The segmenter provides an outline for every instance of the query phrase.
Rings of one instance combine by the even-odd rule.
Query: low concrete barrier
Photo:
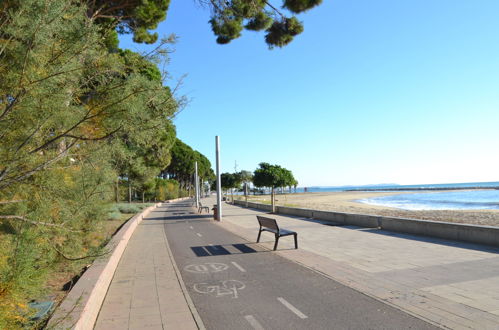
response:
[[[396,218],[381,217],[381,229],[389,231],[412,234],[418,235],[435,237],[452,240],[497,246],[499,246],[499,227],[485,226],[481,226],[465,224],[443,222],[423,220]]]
[[[371,228],[379,228],[388,231],[425,236],[440,238],[471,243],[499,246],[499,227],[485,226],[422,220],[355,214],[297,208],[280,206],[276,206],[276,213],[281,214],[311,218],[340,224]],[[271,211],[271,205],[252,202],[248,202],[248,207],[267,211]],[[235,204],[245,206],[247,202],[243,201],[235,200]]]
[[[140,213],[132,217],[114,236],[106,246],[106,250],[111,251],[111,253],[96,259],[87,271],[80,278],[61,304],[57,308],[50,320],[47,327],[51,329],[93,329],[94,325],[117,266],[129,240],[138,225],[152,210],[162,204],[158,203],[145,209]]]
[[[311,218],[313,217],[313,210],[309,209],[297,208],[280,206],[276,206],[276,212],[280,214],[284,214],[289,215]]]
[[[272,211],[272,206],[268,204],[257,203],[253,202],[248,202],[248,207],[251,208],[257,209],[270,212]],[[234,204],[237,205],[246,206],[246,202],[242,200],[234,200]]]
[[[319,220],[331,222],[341,224],[346,224],[346,220],[347,214],[343,213],[327,211],[314,210],[312,218]]]

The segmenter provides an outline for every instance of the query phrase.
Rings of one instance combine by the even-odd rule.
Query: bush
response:
[[[127,204],[123,203],[121,204],[117,204],[117,209],[118,207],[119,212],[126,214],[133,214],[138,213],[142,210],[141,209],[137,204]]]

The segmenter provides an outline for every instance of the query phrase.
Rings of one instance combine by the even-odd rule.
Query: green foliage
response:
[[[162,76],[150,59],[133,53],[116,51],[116,34],[104,29],[104,24],[96,25],[86,16],[92,11],[69,0],[30,0],[14,1],[3,2],[0,14],[0,186],[0,329],[17,329],[25,322],[28,313],[26,302],[43,296],[43,285],[46,277],[59,265],[77,258],[85,258],[99,253],[100,245],[96,239],[100,223],[118,214],[108,208],[119,173],[131,179],[135,187],[154,192],[154,179],[170,160],[170,149],[175,140],[175,129],[171,120],[179,105],[168,88],[162,85]]]
[[[271,27],[267,29],[267,33],[265,37],[266,42],[272,47],[274,46],[281,47],[285,46],[292,41],[295,36],[303,32],[303,27],[302,23],[298,21],[295,17],[290,17],[292,18],[287,18],[281,21],[274,21]]]
[[[211,0],[203,3],[210,9],[211,15],[209,22],[218,44],[226,44],[241,36],[243,28],[254,31],[266,30],[265,40],[269,47],[282,47],[290,42],[295,36],[303,31],[303,26],[294,21],[288,14],[296,14],[304,12],[320,4],[323,0],[282,0],[282,8],[287,12],[283,12],[269,2],[262,0]],[[169,0],[149,0],[145,1],[129,0],[117,0],[113,1],[99,0],[86,0],[89,6],[88,15],[96,20],[100,24],[107,26],[116,26],[118,33],[134,33],[134,42],[155,43],[159,35],[148,31],[156,28],[159,22],[164,21],[169,5]]]
[[[239,188],[242,182],[242,178],[239,173],[222,173],[221,176],[221,185],[223,189]]]
[[[290,186],[297,182],[293,176],[292,172],[278,165],[273,165],[263,162],[259,164],[259,168],[254,171],[253,182],[256,187],[270,187],[272,194],[272,213],[275,209],[275,196],[274,191],[276,187],[281,187]]]
[[[283,7],[288,9],[292,12],[296,13],[300,13],[308,10],[322,3],[322,0],[284,0],[284,4]]]
[[[221,44],[225,44],[241,36],[241,32],[243,28],[254,31],[266,30],[265,40],[269,48],[282,47],[290,43],[295,36],[303,32],[303,24],[294,16],[289,17],[268,2],[260,0],[215,0],[209,2],[212,15],[210,22],[214,33],[217,37],[217,42]],[[282,8],[287,10],[291,13],[300,13],[308,10],[320,4],[323,0],[283,0]]]
[[[244,27],[248,30],[259,31],[268,29],[272,24],[273,23],[273,19],[266,13],[262,11],[257,13],[254,17],[252,17]]]
[[[166,12],[168,9],[170,0],[149,0],[145,1],[129,0],[117,0],[113,1],[103,0],[87,0],[88,10],[87,16],[94,19],[99,23],[103,23],[107,25],[111,23],[117,27],[119,33],[134,33],[133,41],[137,42],[150,44],[156,42],[158,37],[157,33],[151,33],[147,31],[156,29],[159,22],[163,21],[166,17]]]
[[[157,200],[164,201],[178,198],[184,196],[180,190],[179,185],[177,181],[172,179],[166,179],[156,178],[156,183],[155,196]]]
[[[270,187],[272,188],[289,186],[293,185],[296,180],[294,178],[292,172],[278,165],[272,165],[264,162],[259,164],[259,168],[254,171],[253,182],[256,187]]]
[[[211,167],[211,163],[206,157],[183,142],[181,140],[177,139],[171,151],[171,161],[168,167],[165,169],[164,174],[167,175],[176,180],[180,183],[180,188],[185,190],[189,188],[193,181],[193,177],[195,170],[195,162],[198,161],[198,175],[202,181],[212,181],[215,179],[215,175]]]
[[[243,26],[243,22],[242,18],[233,15],[230,10],[226,10],[223,14],[223,20],[218,17],[213,18],[209,21],[212,27],[213,32],[217,37],[217,43],[221,44],[225,44],[236,38],[240,37]]]

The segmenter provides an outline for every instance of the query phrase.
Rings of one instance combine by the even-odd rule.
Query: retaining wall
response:
[[[389,231],[447,239],[451,240],[482,244],[495,246],[499,246],[499,227],[485,226],[464,224],[412,219],[398,218],[346,213],[298,208],[278,206],[276,206],[276,213],[309,218],[340,224],[371,228],[378,228]],[[271,211],[271,205],[252,202],[248,202],[249,207],[266,211]],[[247,204],[243,201],[235,200],[235,204],[244,206]]]

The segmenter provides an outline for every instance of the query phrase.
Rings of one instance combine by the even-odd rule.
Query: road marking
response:
[[[184,267],[185,270],[194,273],[208,273],[212,272],[213,273],[223,271],[227,269],[228,269],[228,265],[221,263],[206,263],[204,264],[191,264]]]
[[[197,292],[203,294],[212,294],[217,297],[226,296],[231,296],[236,299],[238,298],[238,290],[241,290],[245,288],[245,284],[243,282],[236,280],[228,280],[224,281],[218,281],[219,284],[200,283],[194,284],[193,289]]]
[[[202,235],[200,233],[196,233],[197,236],[202,237]]]
[[[240,265],[235,262],[231,262],[232,264],[242,272],[246,272],[246,270],[240,266]]]
[[[193,226],[189,226],[190,229],[193,229]]]
[[[286,307],[302,319],[304,319],[308,318],[308,317],[295,307],[283,298],[281,297],[276,298]]]
[[[245,318],[255,330],[264,330],[264,329],[260,323],[251,315],[246,315]]]

